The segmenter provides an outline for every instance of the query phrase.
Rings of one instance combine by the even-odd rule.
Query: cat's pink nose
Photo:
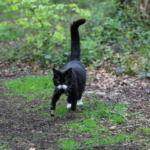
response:
[[[63,90],[64,89],[67,89],[67,86],[66,85],[62,85]]]
[[[65,85],[60,85],[59,84],[58,89],[67,89],[67,86]]]

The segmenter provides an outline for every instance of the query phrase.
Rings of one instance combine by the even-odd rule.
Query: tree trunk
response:
[[[139,0],[140,2],[140,11],[144,14],[149,18],[150,18],[150,0]]]
[[[139,4],[139,10],[149,18],[150,18],[150,0],[116,0],[118,1],[123,5],[127,5],[132,6],[133,3],[131,2],[137,1]],[[120,6],[123,8],[125,7]]]

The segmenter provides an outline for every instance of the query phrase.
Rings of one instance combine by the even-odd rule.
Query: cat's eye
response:
[[[60,82],[57,80],[56,82],[59,84]]]
[[[69,81],[65,81],[66,85],[68,82]]]

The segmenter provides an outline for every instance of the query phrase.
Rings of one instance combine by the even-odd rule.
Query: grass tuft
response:
[[[146,127],[140,127],[135,130],[137,130],[139,134],[146,135],[150,135],[150,128]]]
[[[79,143],[74,140],[66,139],[64,140],[59,142],[59,147],[63,150],[71,150],[79,148],[78,144]]]
[[[51,90],[54,86],[53,85],[51,76],[25,76],[27,77],[22,77],[18,79],[13,79],[15,80],[8,81],[4,83],[5,85],[6,86],[12,89],[13,91],[13,93],[11,93],[11,97],[12,96],[24,95],[30,93],[30,95],[33,94],[44,94],[42,93],[47,94],[49,94]],[[28,100],[30,101],[30,97]]]

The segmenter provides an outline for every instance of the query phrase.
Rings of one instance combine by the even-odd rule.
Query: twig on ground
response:
[[[128,120],[126,117],[119,113],[115,112],[110,112],[110,113],[119,115],[123,117],[127,122]]]

